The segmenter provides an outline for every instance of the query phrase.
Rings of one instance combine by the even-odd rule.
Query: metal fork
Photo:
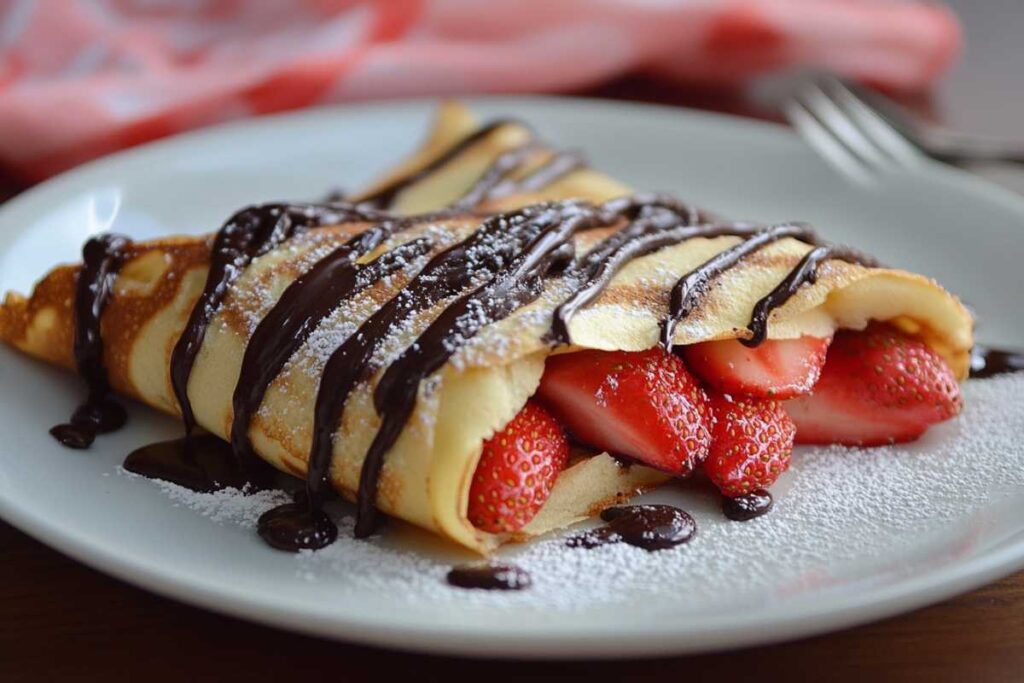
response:
[[[838,79],[830,76],[816,76],[800,82],[791,97],[782,104],[782,112],[799,134],[835,168],[854,181],[865,184],[873,184],[886,172],[917,167],[934,162],[878,113]]]
[[[885,119],[904,136],[931,158],[950,164],[964,166],[991,163],[1024,165],[1024,143],[970,133],[962,133],[930,122],[912,114],[899,104],[878,92],[849,82],[846,86],[866,104]]]

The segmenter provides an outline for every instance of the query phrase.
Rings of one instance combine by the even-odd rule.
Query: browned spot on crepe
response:
[[[102,335],[104,339],[104,359],[111,384],[116,391],[138,398],[137,391],[130,379],[131,354],[143,326],[176,299],[184,277],[192,269],[206,266],[209,260],[210,245],[208,239],[180,238],[132,246],[117,285],[117,290],[105,309],[102,322]],[[133,263],[155,252],[163,254],[164,270],[153,280],[151,287],[136,294],[122,280],[131,275]]]

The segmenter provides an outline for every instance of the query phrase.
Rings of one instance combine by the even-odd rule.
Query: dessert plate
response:
[[[124,580],[203,607],[299,631],[343,639],[432,652],[533,657],[614,656],[679,653],[774,641],[833,629],[904,611],[980,585],[1024,566],[1024,448],[1017,436],[1024,431],[1024,375],[967,381],[965,415],[911,445],[870,451],[798,448],[791,471],[778,485],[775,511],[743,524],[724,520],[706,488],[681,485],[647,497],[683,506],[698,520],[698,538],[687,546],[654,553],[621,545],[589,550],[567,548],[557,536],[501,551],[532,574],[534,586],[514,594],[455,589],[444,584],[445,569],[471,557],[397,523],[371,542],[348,539],[347,509],[336,507],[344,539],[322,551],[295,556],[270,550],[250,530],[259,514],[282,499],[278,492],[197,494],[122,473],[124,454],[140,444],[178,434],[178,423],[139,406],[131,410],[130,426],[97,442],[89,452],[67,451],[46,434],[79,396],[76,379],[1,348],[0,353],[0,434],[0,516],[61,551]],[[559,146],[584,148],[596,166],[636,187],[666,191],[736,219],[809,220],[830,240],[855,243],[906,269],[934,275],[973,306],[982,342],[1011,347],[1024,337],[1019,309],[1024,201],[967,175],[938,166],[886,176],[873,187],[847,185],[785,129],[771,125],[652,106],[547,98],[487,98],[469,102],[483,116],[514,115],[530,122]],[[271,199],[317,199],[336,187],[358,187],[412,149],[428,124],[434,102],[419,101],[316,110],[249,121],[186,135],[106,158],[37,187],[0,208],[0,290],[28,290],[35,276],[57,262],[77,260],[82,241],[108,228],[140,239],[175,232],[210,233],[238,206]]]

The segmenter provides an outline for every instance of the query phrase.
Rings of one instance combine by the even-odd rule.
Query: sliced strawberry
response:
[[[805,336],[797,339],[785,340],[767,340],[755,348],[747,347],[735,339],[707,342],[681,347],[688,366],[708,384],[723,393],[781,400],[809,393],[817,380],[825,360],[829,339]]]
[[[707,396],[699,384],[687,370],[682,360],[659,349],[652,349],[640,352],[618,352],[588,351],[549,357],[537,395],[559,420],[582,442],[613,453],[631,457],[674,475],[687,475],[705,458],[710,442],[711,420]]]
[[[952,418],[960,412],[962,401],[956,377],[940,356],[924,343],[906,335],[890,325],[874,323],[863,331],[840,331],[831,346],[820,378],[811,395],[787,401],[784,406],[797,425],[797,443],[832,443],[867,446],[915,440],[931,425]]]
[[[471,484],[468,511],[468,519],[476,528],[489,533],[517,532],[533,518],[549,496],[557,476],[565,466],[569,452],[568,442],[559,425],[549,413],[531,400],[505,428],[486,441]]]
[[[789,466],[796,428],[779,401],[748,398],[734,398],[727,395],[712,393],[710,399],[715,419],[712,442],[709,454],[703,465],[704,472],[726,497],[735,497],[745,495],[761,488],[768,488]]]

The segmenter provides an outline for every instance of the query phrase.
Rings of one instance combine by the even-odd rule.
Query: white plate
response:
[[[90,565],[146,588],[207,608],[291,629],[349,640],[435,652],[540,657],[677,653],[772,641],[833,629],[907,610],[983,584],[1024,566],[1024,456],[1008,434],[973,443],[984,425],[1024,425],[1024,408],[1010,408],[997,424],[992,406],[1022,386],[1015,378],[967,388],[973,407],[958,425],[945,425],[905,452],[798,453],[774,514],[745,525],[722,521],[711,497],[696,488],[660,493],[692,509],[702,530],[693,544],[657,557],[629,549],[564,554],[555,539],[518,553],[537,581],[532,593],[499,596],[445,588],[439,576],[454,554],[405,529],[374,545],[345,541],[331,554],[302,558],[272,551],[222,509],[220,522],[172,500],[150,481],[118,474],[117,465],[133,446],[176,431],[176,422],[136,406],[129,427],[82,452],[63,450],[47,434],[48,427],[66,417],[81,392],[76,379],[5,350],[0,351],[0,515],[44,542]],[[1011,344],[1024,339],[1019,297],[1024,288],[1021,242],[1024,206],[1020,199],[960,173],[937,167],[889,177],[873,189],[845,184],[784,128],[660,107],[540,98],[495,98],[473,102],[482,113],[522,116],[559,144],[587,149],[595,165],[640,188],[666,190],[735,218],[811,220],[829,238],[866,248],[886,261],[935,276],[974,305],[984,341]],[[101,160],[50,181],[11,201],[0,210],[0,289],[24,289],[55,261],[74,260],[86,235],[109,228],[138,237],[213,230],[234,208],[261,200],[314,198],[337,186],[355,188],[411,150],[428,122],[432,104],[424,101],[316,110],[248,121],[171,139]],[[819,484],[842,495],[814,497],[809,489]],[[364,575],[376,565],[380,574],[372,581]]]

